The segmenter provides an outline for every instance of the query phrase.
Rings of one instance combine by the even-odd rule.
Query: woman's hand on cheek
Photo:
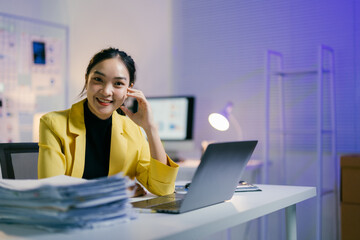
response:
[[[133,97],[137,100],[138,104],[138,109],[136,113],[133,113],[128,109],[124,106],[120,107],[123,112],[134,122],[145,130],[151,128],[153,125],[153,119],[151,110],[150,105],[147,101],[142,91],[130,88],[128,88],[128,91],[127,96],[129,97]]]

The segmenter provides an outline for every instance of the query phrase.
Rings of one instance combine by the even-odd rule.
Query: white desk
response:
[[[300,202],[316,196],[316,187],[275,186],[277,185],[258,185],[264,191],[260,192],[252,192],[236,193],[230,201],[193,211],[177,215],[152,213],[141,213],[138,218],[127,223],[121,224],[111,227],[80,231],[71,233],[51,233],[19,226],[5,225],[0,225],[0,239],[44,239],[48,240],[85,239],[104,239],[108,240],[113,239],[133,239],[137,240],[154,239],[200,239],[214,233],[221,231],[257,218],[284,208],[286,209],[287,232],[288,236],[287,239],[296,239],[296,204]]]

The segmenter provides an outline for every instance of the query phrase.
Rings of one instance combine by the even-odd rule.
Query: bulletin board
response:
[[[34,116],[43,113],[55,110],[61,110],[66,108],[68,96],[67,90],[68,68],[67,64],[68,60],[68,27],[66,26],[38,20],[0,13],[0,142],[24,142],[33,140]]]

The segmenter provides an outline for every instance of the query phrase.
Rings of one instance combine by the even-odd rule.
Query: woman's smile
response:
[[[96,98],[99,104],[103,106],[109,106],[112,102],[113,104],[113,101],[104,99],[102,98]]]

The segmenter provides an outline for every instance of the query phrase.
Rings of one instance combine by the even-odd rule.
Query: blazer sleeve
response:
[[[168,161],[170,166],[166,165],[155,159],[150,156],[149,145],[145,138],[141,135],[143,140],[141,142],[141,148],[137,165],[136,172],[136,177],[139,182],[148,190],[152,193],[156,195],[167,195],[173,193],[175,189],[175,182],[179,166],[168,157]]]
[[[65,166],[65,156],[61,150],[61,138],[55,133],[53,125],[51,119],[48,115],[44,115],[40,120],[39,133],[39,146],[38,169],[38,178],[45,178],[65,174],[66,169]]]

